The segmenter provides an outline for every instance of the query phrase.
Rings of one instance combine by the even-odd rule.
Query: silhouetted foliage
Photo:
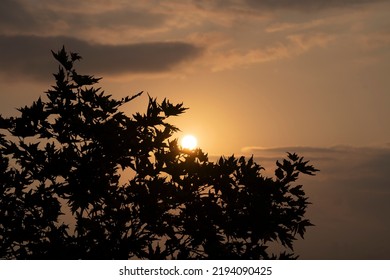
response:
[[[0,258],[11,259],[126,259],[130,258],[153,259],[248,259],[293,258],[293,253],[269,254],[267,247],[274,241],[292,250],[296,234],[303,238],[306,228],[312,224],[304,217],[308,201],[301,185],[293,185],[300,173],[313,175],[317,170],[295,154],[288,153],[287,159],[276,163],[275,179],[263,176],[261,172],[263,168],[251,158],[222,157],[216,162],[210,162],[207,155],[201,149],[183,150],[172,136],[178,129],[166,121],[168,117],[181,115],[186,109],[182,104],[173,104],[165,99],[160,103],[150,96],[146,114],[136,113],[130,117],[118,109],[142,93],[118,100],[92,86],[100,80],[92,76],[77,74],[73,64],[81,58],[77,53],[68,53],[63,49],[52,54],[60,64],[58,72],[54,75],[56,83],[47,93],[47,100],[38,99],[31,105],[19,109],[20,117],[0,117],[0,130],[6,134],[0,134]]]

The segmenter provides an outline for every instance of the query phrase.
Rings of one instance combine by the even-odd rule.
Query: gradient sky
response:
[[[65,45],[68,50],[80,53],[83,58],[79,65],[80,72],[104,77],[101,84],[105,91],[117,97],[135,94],[142,90],[161,100],[166,97],[173,102],[183,102],[190,109],[186,114],[172,121],[185,133],[195,134],[202,149],[212,155],[253,154],[265,165],[270,165],[286,151],[297,152],[309,159],[322,171],[318,176],[305,180],[313,205],[309,213],[317,227],[309,230],[305,241],[298,243],[302,258],[390,258],[390,243],[385,236],[390,236],[390,183],[388,177],[390,167],[390,2],[377,0],[279,0],[139,1],[101,0],[94,1],[64,0],[59,1],[1,0],[0,5],[0,113],[4,115],[16,114],[15,108],[30,104],[54,83],[51,74],[58,69],[49,52]],[[146,110],[147,99],[145,95],[123,109],[129,113]]]

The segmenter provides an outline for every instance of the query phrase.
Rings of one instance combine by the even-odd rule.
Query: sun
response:
[[[197,146],[197,138],[192,135],[185,135],[181,140],[181,144],[182,148],[190,150],[194,150]]]

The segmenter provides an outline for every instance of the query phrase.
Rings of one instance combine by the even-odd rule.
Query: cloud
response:
[[[104,43],[108,43],[102,35],[108,36],[107,40],[118,40],[126,38],[127,42],[135,38],[141,38],[151,34],[174,32],[181,29],[209,27],[214,28],[213,24],[226,27],[230,26],[238,20],[258,19],[263,20],[270,17],[276,11],[295,11],[320,10],[330,8],[352,7],[362,5],[366,5],[381,1],[355,0],[333,1],[317,0],[311,1],[307,0],[295,1],[286,0],[274,1],[268,0],[258,1],[254,0],[200,1],[185,2],[181,1],[171,1],[157,5],[152,1],[111,1],[93,0],[77,1],[73,0],[65,1],[57,1],[41,0],[37,6],[34,1],[24,0],[5,0],[0,2],[0,33],[11,35],[27,35],[56,36],[65,35],[80,38],[87,38]],[[270,31],[284,26],[282,22],[279,27],[270,27]]]
[[[44,0],[40,1],[40,5],[30,1],[20,0],[5,0],[0,2],[0,32],[3,34],[46,35],[57,36],[65,33],[83,34],[88,30],[106,30],[117,31],[122,28],[132,29],[133,28],[139,31],[155,28],[160,28],[168,18],[165,14],[151,11],[145,7],[141,7],[130,3],[125,4],[114,1],[107,2],[97,1],[57,1],[53,2]]]
[[[252,146],[242,147],[242,152],[257,155],[261,154],[264,155],[277,155],[284,154],[288,152],[296,153],[300,154],[302,153],[319,156],[320,155],[333,154],[342,152],[344,150],[343,146],[329,147],[321,147],[299,146],[276,147],[264,147]]]
[[[385,0],[306,0],[300,0],[296,1],[290,0],[223,0],[225,1],[217,0],[201,1],[197,0],[193,0],[194,9],[195,8],[201,9],[207,11],[214,11],[215,13],[220,15],[233,13],[237,16],[245,15],[250,17],[265,18],[273,17],[280,13],[293,13],[298,12],[302,16],[312,17],[312,13],[318,14],[332,10],[338,10],[342,11],[354,9],[365,8],[370,5],[377,3],[385,2]],[[287,15],[286,19],[290,17]]]
[[[35,79],[46,80],[49,75],[53,70],[54,61],[51,57],[50,50],[58,50],[64,45],[68,50],[79,53],[86,61],[81,68],[84,71],[88,71],[88,74],[111,75],[131,73],[151,73],[166,72],[171,70],[180,64],[196,58],[202,53],[202,49],[196,45],[184,42],[177,41],[171,42],[152,42],[121,45],[113,45],[91,44],[84,41],[68,37],[49,37],[27,36],[0,36],[0,59],[2,63],[0,67],[0,73],[8,77],[21,74],[25,76],[29,76]]]
[[[368,50],[372,50],[383,49],[388,49],[390,45],[390,33],[388,27],[386,27],[387,29],[386,31],[382,30],[369,33],[370,34],[361,35],[359,39],[359,42],[361,46]]]
[[[260,1],[256,0],[245,0],[245,4],[249,5],[251,7],[259,9],[269,9],[276,10],[274,9],[289,10],[308,11],[328,9],[333,8],[342,8],[360,5],[373,3],[374,2],[381,2],[384,0],[378,0],[374,1],[368,0],[308,0],[293,1],[289,0],[281,0],[277,1],[269,0],[264,0]]]
[[[201,43],[206,51],[202,64],[205,68],[217,71],[293,57],[317,47],[325,47],[337,37],[335,36],[343,27],[332,30],[332,26],[339,24],[333,15],[317,16],[307,12],[304,17],[290,12],[296,10],[319,9],[333,7],[348,7],[358,5],[367,5],[373,1],[356,0],[332,1],[315,0],[291,1],[286,0],[276,1],[229,0],[225,1],[171,1],[155,6],[152,1],[138,1],[132,2],[96,0],[76,1],[55,1],[41,0],[39,6],[28,0],[5,0],[0,3],[0,35],[52,37],[61,38],[75,38],[81,41],[87,42],[77,50],[87,58],[84,48],[96,53],[101,49],[110,50],[109,46],[116,45],[116,53],[123,57],[123,50],[132,46],[137,50],[136,43],[146,43],[150,46],[160,41],[183,42],[199,34],[217,34],[217,38],[226,37],[229,41],[218,42],[214,39]],[[195,53],[187,47],[191,46],[200,50],[198,42],[192,40],[185,46],[181,44],[177,60],[181,60],[181,54]],[[111,73],[123,73],[123,60],[116,66],[108,63],[107,68],[113,67]],[[157,65],[164,58],[151,56]],[[386,44],[387,40],[383,40],[378,36],[378,44]],[[133,58],[136,67],[140,68],[137,58]],[[148,63],[142,56],[145,68]],[[110,59],[115,60],[114,51]],[[99,65],[94,65],[95,69],[100,69]],[[280,13],[273,13],[277,10],[283,11]],[[162,47],[161,43],[153,47]],[[53,39],[40,39],[48,41]],[[94,46],[89,48],[84,45]]]
[[[382,146],[368,147],[338,146],[330,147],[276,147],[272,148],[256,147],[247,147],[242,150],[246,153],[254,154],[256,161],[266,168],[267,174],[272,177],[276,159],[285,158],[287,151],[298,153],[321,171],[315,177],[303,176],[298,180],[298,184],[303,184],[309,199],[313,204],[309,206],[307,216],[316,226],[309,229],[304,240],[297,240],[295,248],[301,259],[390,259],[390,242],[388,238],[390,231],[390,221],[387,216],[390,211],[390,177],[388,176],[390,163],[390,147],[386,144]]]
[[[335,39],[335,35],[324,34],[320,33],[314,34],[294,34],[286,36],[285,40],[274,44],[267,47],[251,49],[247,51],[233,50],[229,50],[224,52],[220,52],[213,56],[215,58],[212,60],[215,64],[212,70],[217,71],[233,68],[239,66],[247,66],[253,64],[262,63],[275,60],[287,58],[303,54],[313,48],[319,47],[324,48]]]
[[[24,8],[19,1],[8,0],[4,0],[0,2],[0,31],[5,32],[9,31],[11,29],[17,29],[22,30],[31,29],[31,27],[36,25],[36,21],[34,17],[27,11]]]
[[[285,147],[273,147],[269,148],[263,147],[245,147],[241,149],[244,154],[250,154],[256,157],[274,163],[275,159],[280,159],[286,156],[287,152],[296,153],[300,156],[304,156],[308,160],[315,162],[319,169],[325,170],[325,173],[321,172],[321,176],[326,176],[339,179],[343,178],[348,181],[357,180],[362,176],[366,178],[375,178],[378,176],[390,183],[390,179],[387,179],[387,170],[390,165],[390,149],[386,144],[382,146],[366,147],[358,147],[342,145],[330,147],[291,146]],[[390,184],[389,189],[390,193]]]

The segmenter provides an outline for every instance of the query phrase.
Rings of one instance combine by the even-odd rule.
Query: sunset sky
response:
[[[172,120],[183,132],[195,135],[201,148],[212,156],[237,154],[253,155],[271,172],[275,160],[284,156],[286,151],[295,152],[310,160],[321,172],[315,177],[304,179],[305,188],[312,202],[308,215],[316,226],[308,230],[306,240],[297,242],[297,251],[302,258],[339,259],[367,259],[390,258],[390,125],[390,1],[370,0],[279,0],[139,1],[101,0],[94,1],[64,0],[59,1],[1,0],[0,5],[0,114],[7,116],[16,114],[15,108],[27,105],[40,96],[53,84],[52,73],[58,70],[49,50],[58,50],[64,45],[69,51],[78,52],[83,58],[78,67],[83,74],[93,74],[103,78],[99,86],[117,98],[144,91],[161,100],[166,97],[173,102],[183,102],[189,109],[183,116]],[[146,109],[147,94],[122,109],[129,114]]]

